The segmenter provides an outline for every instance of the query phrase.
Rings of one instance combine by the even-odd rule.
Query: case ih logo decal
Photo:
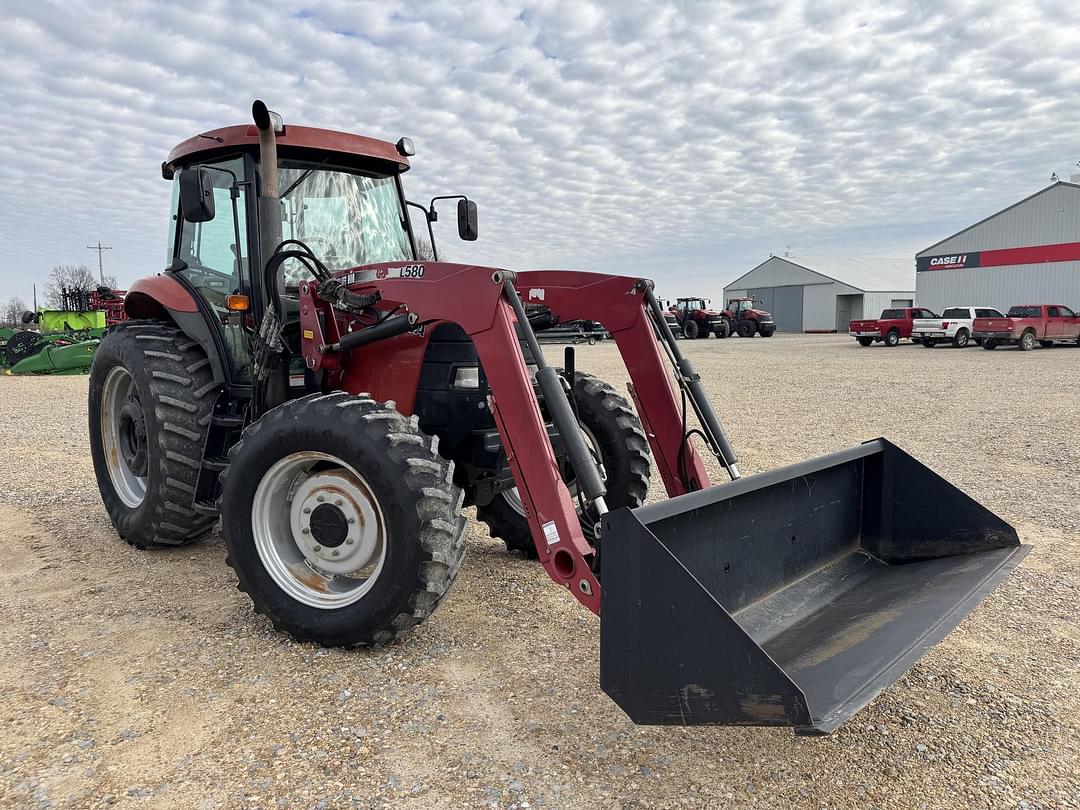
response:
[[[917,260],[917,271],[933,270],[957,269],[980,266],[980,253],[970,253],[964,254],[928,257],[922,257]]]
[[[1073,242],[992,250],[963,254],[923,257],[917,258],[917,271],[928,271],[1047,263],[1080,261],[1080,242]]]

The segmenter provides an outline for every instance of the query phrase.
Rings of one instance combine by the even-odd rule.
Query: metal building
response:
[[[843,258],[772,256],[724,288],[724,302],[734,297],[751,296],[761,301],[761,306],[772,313],[779,331],[800,332],[847,332],[849,320],[865,317],[876,317],[886,308],[912,305],[915,297],[913,264],[910,258]]]
[[[1056,303],[1080,309],[1080,187],[1080,176],[1073,175],[1072,182],[1057,182],[1017,203],[927,248],[916,255],[917,302],[938,312],[948,306],[987,305],[1003,310],[1014,304]]]

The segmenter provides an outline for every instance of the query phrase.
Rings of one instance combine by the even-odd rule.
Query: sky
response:
[[[459,243],[449,216],[438,235],[444,258],[516,269],[569,268],[652,277],[663,295],[721,296],[723,285],[774,254],[905,257],[1048,185],[1053,171],[1063,179],[1080,172],[1080,19],[1071,0],[955,0],[856,2],[753,0],[749,2],[587,2],[583,0],[372,2],[333,0],[177,3],[4,0],[0,16],[0,299],[41,290],[54,264],[97,262],[96,242],[109,245],[104,268],[122,284],[163,269],[170,189],[158,168],[172,146],[197,132],[250,120],[251,101],[261,97],[288,122],[352,131],[394,141],[407,134],[418,148],[405,182],[411,199],[463,192],[479,204],[480,239]]]

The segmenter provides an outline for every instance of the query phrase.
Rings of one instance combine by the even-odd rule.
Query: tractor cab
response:
[[[736,315],[745,314],[752,310],[755,300],[749,297],[743,297],[732,299],[728,302],[728,307],[731,312]]]
[[[432,225],[437,219],[435,200],[425,206],[406,199],[401,179],[415,150],[410,139],[402,138],[396,144],[347,133],[283,124],[279,116],[268,111],[273,130],[273,166],[265,165],[258,126],[231,126],[202,133],[177,145],[162,165],[162,176],[173,181],[171,224],[167,247],[168,273],[198,298],[200,308],[216,329],[230,367],[221,369],[234,385],[250,384],[251,333],[273,300],[259,271],[283,244],[302,242],[333,275],[354,267],[384,262],[413,261],[425,255],[437,256]],[[298,332],[299,308],[297,293],[300,282],[313,276],[301,258],[284,260],[276,292],[286,317],[294,326],[286,331],[286,339]],[[463,238],[476,238],[476,205],[461,196],[459,231]],[[409,207],[422,211],[429,232],[422,236],[413,230]]]

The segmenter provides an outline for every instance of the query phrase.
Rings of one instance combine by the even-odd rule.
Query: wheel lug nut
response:
[[[348,523],[351,524],[355,524],[356,520],[355,517],[349,517],[348,519]]]
[[[302,511],[303,511],[304,514],[310,514],[312,510],[311,509],[310,507],[304,507]]]
[[[343,500],[339,498],[335,500],[335,505],[339,507],[343,505]]]
[[[317,501],[320,502],[320,503],[325,501],[325,497],[321,495],[317,496]]]
[[[335,549],[332,553],[332,556],[337,557],[340,555],[340,551]]]
[[[310,534],[310,529],[305,527],[306,528],[302,528],[302,534],[306,535]]]
[[[347,545],[351,545],[354,544],[354,540],[351,538],[349,538],[345,541]]]
[[[322,551],[322,547],[318,545],[315,545],[313,549],[316,552],[320,552]]]

